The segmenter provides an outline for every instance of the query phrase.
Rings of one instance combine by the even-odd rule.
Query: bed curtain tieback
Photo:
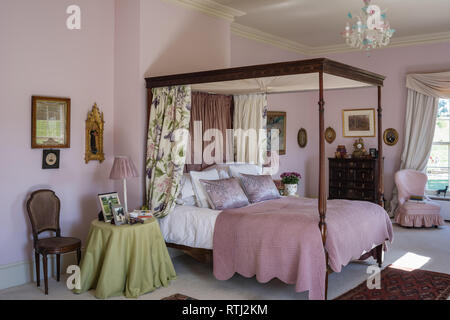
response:
[[[175,205],[175,201],[180,189],[180,183],[183,173],[186,157],[186,148],[189,135],[189,128],[191,104],[191,86],[172,86],[152,89],[152,100],[149,119],[147,142],[146,171],[146,199],[149,209],[152,210],[155,217],[161,218],[169,214]]]

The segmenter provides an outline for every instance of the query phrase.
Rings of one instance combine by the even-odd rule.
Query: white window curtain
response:
[[[234,95],[234,117],[233,121],[235,141],[235,154],[237,162],[241,162],[252,163],[261,165],[265,163],[267,147],[267,134],[266,130],[267,120],[267,98],[266,94],[250,94],[246,95]]]
[[[401,161],[400,170],[407,169],[413,169],[419,171],[424,171],[426,167],[430,153],[434,135],[439,98],[450,98],[450,72],[440,72],[442,73],[412,74],[407,75],[406,87],[408,91],[405,124],[405,140],[401,157]],[[395,186],[390,207],[390,213],[393,217],[398,206],[397,190]]]

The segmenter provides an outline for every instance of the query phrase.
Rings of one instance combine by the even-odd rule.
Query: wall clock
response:
[[[53,150],[49,149],[51,150],[43,150],[42,170],[43,169],[58,169],[59,167],[60,150]]]
[[[389,128],[384,131],[383,139],[386,145],[392,146],[395,145],[398,141],[399,137],[398,132],[393,128]]]
[[[336,133],[334,129],[330,127],[328,127],[325,132],[325,139],[329,144],[333,143],[336,138]]]
[[[307,144],[307,133],[305,129],[303,128],[301,128],[298,133],[298,138],[297,136],[298,143],[301,148],[305,148]]]

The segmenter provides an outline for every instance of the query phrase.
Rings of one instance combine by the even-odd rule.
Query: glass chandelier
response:
[[[351,21],[346,24],[345,30],[342,34],[348,46],[355,48],[368,50],[386,46],[390,43],[390,40],[396,30],[391,29],[389,22],[386,19],[386,10],[382,12],[379,7],[380,6],[370,4],[371,0],[363,0],[365,5],[362,9],[362,14],[356,16],[356,22],[354,22],[353,15],[349,12],[348,17]]]

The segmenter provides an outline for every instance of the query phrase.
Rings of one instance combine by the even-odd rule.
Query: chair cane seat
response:
[[[81,240],[76,238],[70,237],[51,237],[47,238],[39,239],[36,244],[36,248],[38,252],[44,252],[48,254],[57,253],[64,253],[73,251],[76,249],[81,247]]]

